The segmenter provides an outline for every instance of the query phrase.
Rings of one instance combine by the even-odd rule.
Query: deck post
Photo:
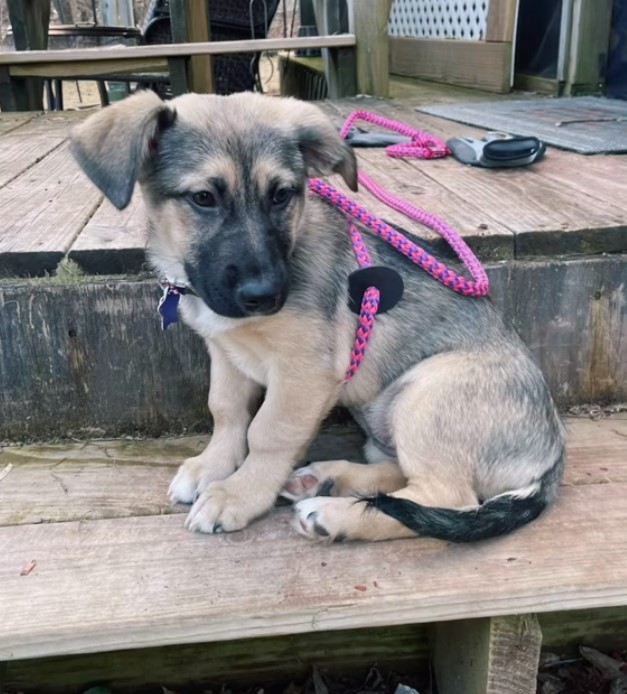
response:
[[[355,96],[357,92],[355,52],[353,48],[329,48],[322,49],[324,56],[324,66],[328,89],[328,98],[333,99]]]
[[[11,78],[8,67],[4,66],[0,66],[0,110],[3,112],[12,112],[18,110],[16,102],[15,88],[15,81]]]
[[[170,4],[171,8],[172,36],[174,43],[198,43],[211,41],[208,3],[194,0],[171,0]],[[208,55],[191,56],[187,62],[187,91],[198,93],[214,93],[212,65],[212,58]],[[181,79],[184,73],[180,62],[171,73],[173,92],[177,94],[183,93]],[[170,63],[171,71],[174,64]]]
[[[434,625],[433,644],[435,673],[439,694],[535,694],[542,634],[536,615],[515,615],[509,616],[442,622]]]
[[[48,43],[48,30],[50,18],[50,0],[8,0],[8,8],[16,50],[46,50]],[[10,79],[9,87],[3,88],[3,92],[12,91],[12,99],[2,97],[2,110],[39,111],[44,109],[43,96],[43,78],[29,78],[27,79]]]
[[[583,2],[575,4],[574,11],[570,50],[570,59],[566,78],[565,93],[569,95],[583,94],[601,91],[605,85],[605,79],[611,32],[611,21],[613,4],[612,0],[598,0],[594,2]]]
[[[357,92],[356,67],[356,60],[355,51],[351,48],[323,48],[321,52],[323,61],[323,67],[328,89],[328,98],[333,99],[355,96]],[[347,28],[344,24],[340,3],[332,0],[316,0],[313,6],[318,32],[325,35],[331,35],[345,32]]]
[[[357,84],[359,93],[386,98],[389,96],[389,49],[388,26],[392,0],[354,0],[354,31],[356,38]]]

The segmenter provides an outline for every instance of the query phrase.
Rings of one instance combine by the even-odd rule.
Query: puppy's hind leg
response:
[[[438,409],[430,389],[439,385],[430,379],[425,388],[419,381],[425,367],[419,366],[404,377],[405,385],[390,405],[395,448],[404,485],[388,494],[379,492],[364,500],[316,498],[303,500],[296,505],[296,529],[310,539],[383,540],[415,536],[417,531],[403,523],[404,519],[379,508],[379,503],[387,502],[386,511],[393,503],[417,505],[421,508],[435,507],[453,510],[478,506],[478,500],[473,487],[473,471],[462,441],[453,441],[448,445],[443,445],[443,436],[434,417]]]
[[[389,494],[379,493],[368,498],[338,498],[318,497],[302,500],[295,505],[295,529],[309,539],[326,541],[361,540],[376,541],[415,537],[419,532],[411,525],[405,524],[405,514],[388,514],[387,509],[394,504],[403,509],[407,506],[412,509],[416,507],[435,514],[442,512],[455,514],[466,512],[454,510],[451,505],[458,503],[464,509],[478,507],[478,502],[471,489],[462,503],[457,493],[454,497],[442,489],[443,495],[438,495],[434,486],[427,480],[421,480],[420,484],[413,483]],[[441,499],[440,503],[447,508],[429,506],[433,498]],[[383,509],[378,507],[387,501]],[[431,533],[425,533],[431,536],[438,536]]]
[[[394,404],[393,418],[394,438],[400,466],[408,481],[408,486],[402,490],[361,500],[322,498],[305,499],[296,505],[296,529],[311,539],[355,539],[378,540],[419,535],[457,542],[477,541],[510,532],[536,518],[555,495],[563,464],[563,444],[557,417],[550,411],[548,395],[539,394],[536,408],[532,396],[543,384],[528,366],[527,383],[523,381],[520,389],[530,403],[525,410],[525,398],[511,396],[510,392],[525,375],[519,364],[511,365],[506,355],[448,353],[425,360],[408,375],[406,387]],[[512,376],[507,370],[517,369]]]
[[[389,493],[404,487],[407,481],[396,460],[387,460],[370,464],[355,463],[344,460],[326,461],[312,463],[293,472],[282,492],[282,496],[293,501],[319,496],[368,496],[380,493]]]

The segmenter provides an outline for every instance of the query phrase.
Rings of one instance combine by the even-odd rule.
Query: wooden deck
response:
[[[424,539],[371,544],[322,545],[308,543],[290,528],[291,510],[278,509],[246,530],[223,536],[194,535],[183,529],[183,508],[169,509],[165,497],[168,483],[180,459],[199,451],[206,441],[200,437],[144,441],[112,441],[6,448],[0,458],[0,661],[184,643],[227,641],[241,638],[444,621],[521,613],[540,613],[608,606],[627,606],[627,417],[619,415],[605,420],[569,419],[568,462],[559,501],[537,521],[508,537],[461,547]],[[335,431],[319,439],[310,455],[325,458],[341,455],[359,459],[358,436],[349,431]]]
[[[291,510],[282,507],[239,534],[213,537],[193,535],[183,529],[182,508],[169,508],[164,495],[176,465],[205,445],[205,437],[79,442],[0,449],[0,690],[28,691],[43,683],[62,692],[92,683],[94,674],[129,687],[181,669],[176,657],[196,662],[198,677],[234,670],[269,673],[271,663],[289,662],[294,671],[318,657],[352,660],[358,647],[375,660],[382,651],[407,662],[428,652],[425,624],[436,625],[436,644],[480,642],[491,652],[505,622],[494,622],[502,615],[526,615],[510,629],[514,641],[539,647],[539,622],[548,645],[573,644],[627,624],[627,416],[620,413],[603,420],[570,419],[567,470],[560,499],[541,519],[509,537],[465,547],[422,539],[376,544],[312,545],[290,530]],[[155,285],[136,274],[144,269],[143,209],[139,193],[125,212],[117,212],[82,175],[67,150],[68,128],[86,113],[0,114],[0,434],[0,439],[196,430],[206,426],[206,355],[200,340],[182,328],[161,334],[154,316]],[[539,361],[560,404],[591,400],[619,401],[627,395],[627,255],[627,156],[584,156],[551,149],[543,162],[525,169],[493,171],[464,167],[451,158],[433,161],[390,159],[380,150],[358,150],[360,167],[396,193],[449,221],[488,264],[495,304],[517,327]],[[338,124],[355,108],[366,108],[445,137],[476,130],[415,112],[420,93],[409,100],[348,100],[321,105]],[[360,435],[352,429],[331,429],[320,438],[308,458],[360,458]],[[410,232],[433,239],[363,192],[358,199],[381,216]],[[86,274],[77,281],[58,265],[68,257]],[[533,676],[517,688],[493,688],[518,694],[534,691]],[[147,646],[152,649],[139,667],[130,655]],[[199,660],[194,644],[217,644]],[[56,274],[58,279],[23,280]],[[441,692],[462,692],[453,684]]]
[[[451,158],[432,161],[390,159],[382,150],[360,150],[358,154],[361,167],[408,200],[448,220],[487,261],[581,254],[594,255],[627,251],[627,158],[623,156],[588,156],[550,149],[545,160],[528,168],[494,171],[465,167]],[[66,143],[69,126],[85,113],[0,115],[0,276],[38,276],[54,272],[60,261],[68,255],[90,274],[134,273],[143,267],[142,204],[138,193],[130,208],[119,214],[83,176],[69,154]],[[352,109],[365,107],[444,137],[476,131],[469,127],[414,112],[415,101],[354,100],[324,104],[324,108],[339,124]],[[386,219],[430,239],[432,234],[416,230],[401,214],[390,211],[365,192],[357,197]]]

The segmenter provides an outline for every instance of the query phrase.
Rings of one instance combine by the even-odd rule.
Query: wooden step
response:
[[[199,437],[150,441],[106,441],[5,449],[0,459],[0,580],[0,660],[7,660],[312,632],[627,605],[627,417],[596,421],[570,419],[567,473],[559,501],[536,522],[505,538],[460,547],[422,538],[374,544],[319,545],[306,542],[291,529],[291,509],[280,508],[242,532],[220,536],[193,535],[185,530],[181,513],[171,513],[164,501],[168,480],[181,458],[197,451],[203,442]],[[328,434],[315,452],[321,457],[351,454],[359,439],[352,431]]]

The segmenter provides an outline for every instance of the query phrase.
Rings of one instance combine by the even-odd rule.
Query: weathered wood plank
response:
[[[474,620],[462,620],[437,624],[434,628],[434,666],[439,694],[536,694],[538,669],[542,636],[537,617],[533,615],[515,615]]]
[[[564,484],[569,485],[623,483],[627,483],[627,418],[614,417],[595,421],[585,418],[566,418],[565,422],[568,434],[567,445],[567,464],[564,477]]]
[[[207,444],[208,436],[146,440],[108,440],[5,448],[0,459],[0,471],[11,465],[11,469],[0,481],[0,526],[24,524],[92,520],[182,512],[186,510],[183,506],[171,507],[167,500],[167,489],[177,466],[187,457],[198,455]],[[308,449],[304,460],[322,460],[344,458],[358,461],[362,460],[363,435],[354,428],[335,426],[321,433]]]
[[[627,163],[624,157],[617,155],[595,155],[587,156],[550,147],[545,158],[536,164],[523,170],[550,181],[551,187],[560,189],[571,194],[582,195],[587,200],[594,202],[605,201],[609,209],[619,214],[618,210],[624,211],[627,207],[623,193],[627,184]],[[461,135],[482,138],[486,132],[479,128],[429,115],[392,102],[378,105],[384,114],[394,113],[396,118],[405,119],[409,122],[421,124],[423,128],[443,138]]]
[[[146,230],[145,210],[140,191],[137,189],[129,206],[123,212],[114,207],[109,201],[105,200],[77,237],[69,251],[69,257],[78,263],[85,272],[92,274],[119,274],[139,272],[143,269],[146,262],[145,254]]]
[[[417,624],[383,628],[328,632],[311,632],[286,636],[202,644],[182,645],[31,660],[8,661],[0,665],[6,690],[36,691],[57,694],[85,689],[95,682],[107,682],[112,689],[126,690],[153,684],[170,688],[206,682],[218,689],[225,682],[241,685],[258,685],[262,682],[279,683],[306,679],[313,664],[333,676],[362,675],[375,662],[384,675],[388,668],[393,672],[419,674],[427,671],[431,654],[427,640],[428,625]],[[579,646],[583,644],[607,651],[627,648],[627,607],[586,610],[540,614],[538,618],[542,631],[543,649],[568,656],[579,656]]]
[[[451,193],[459,197],[470,210],[479,209],[482,217],[497,219],[500,225],[515,234],[515,251],[517,257],[582,253],[627,252],[627,212],[624,204],[610,199],[611,193],[600,198],[594,193],[601,185],[605,170],[605,157],[583,158],[579,155],[550,149],[546,160],[528,167],[490,170],[462,165],[451,157],[423,162],[417,160],[410,163]],[[373,103],[370,109],[387,117],[402,121],[444,139],[459,135],[484,136],[484,132],[469,126],[416,112],[404,105],[391,101]],[[576,187],[542,173],[553,155],[560,161],[566,160],[570,178],[575,179],[580,168],[590,160],[599,159],[600,172],[594,188],[586,191],[580,182]],[[336,107],[345,115],[355,108],[355,102],[348,101],[326,106],[328,111]],[[620,163],[613,175],[618,185],[627,184],[627,174]],[[393,165],[385,162],[385,169]]]
[[[627,161],[619,156],[613,155],[582,156],[574,153],[551,149],[549,155],[533,169],[541,177],[549,180],[554,184],[558,184],[564,188],[573,190],[576,195],[581,195],[605,202],[613,207],[627,210],[627,199],[624,194],[627,184]]]
[[[240,533],[207,537],[188,533],[180,515],[0,527],[0,575],[3,620],[0,626],[0,659],[7,660],[182,643],[203,642],[320,631],[598,607],[627,605],[626,485],[569,486],[541,518],[520,531],[493,541],[459,547],[423,539],[383,543],[334,545],[308,544],[291,529],[292,512],[279,510]],[[26,562],[38,562],[28,576],[19,575]],[[603,532],[599,533],[599,509],[603,509]],[[563,547],[568,546],[568,561],[564,561]]]
[[[8,113],[4,113],[0,113],[0,136],[19,128],[40,115],[36,112]],[[0,144],[3,142],[0,139]]]
[[[509,92],[512,49],[512,43],[482,42],[458,40],[424,39],[397,37],[390,37],[390,72],[399,75],[422,78],[500,93]]]
[[[428,670],[429,647],[423,625],[405,625],[400,627],[299,634],[289,636],[203,644],[179,645],[156,648],[54,658],[37,661],[29,660],[4,663],[5,671],[3,682],[9,692],[14,690],[65,693],[69,691],[82,691],[95,682],[105,682],[114,690],[126,691],[153,685],[171,688],[206,683],[219,690],[223,684],[258,686],[264,682],[285,683],[295,680],[302,681],[308,678],[314,665],[332,676],[364,676],[374,662],[385,676],[387,669],[399,673],[422,674]]]
[[[167,490],[175,469],[175,463],[159,465],[125,463],[114,458],[104,462],[90,459],[87,455],[79,462],[62,458],[56,461],[15,461],[19,457],[7,452],[2,456],[1,463],[13,464],[13,468],[0,483],[0,502],[2,506],[0,513],[0,525],[18,525],[28,523],[64,522],[68,520],[90,520],[102,518],[120,518],[132,516],[155,515],[184,511],[184,507],[172,508],[167,501]]]
[[[359,93],[388,98],[389,92],[389,49],[388,26],[392,0],[361,0],[355,4],[354,21],[357,44],[356,49],[356,64],[357,88]]]
[[[139,430],[155,435],[186,431],[190,433],[207,430],[207,407],[208,359],[203,342],[182,324],[162,333],[156,309],[160,291],[155,282],[112,282],[66,285],[42,281],[19,285],[0,285],[0,304],[3,318],[0,322],[0,439],[23,440],[35,437],[48,439],[72,432],[89,436],[132,434]]]
[[[488,14],[485,40],[489,42],[507,42],[511,43],[514,39],[514,29],[518,4],[518,0],[490,0]]]
[[[0,237],[0,276],[31,275],[37,276],[54,270],[82,228],[101,202],[102,196],[86,178],[74,161],[66,145],[62,144],[42,161],[34,165],[24,174],[0,189],[0,218],[2,222]],[[39,191],[35,198],[33,190]]]
[[[614,4],[611,0],[598,0],[592,5],[585,3],[577,3],[574,8],[571,54],[565,88],[566,94],[576,94],[598,92],[604,87],[608,53],[610,44],[611,31],[612,11]]]
[[[5,448],[0,461],[0,471],[11,463],[12,469],[0,482],[0,526],[42,522],[52,522],[162,514],[184,510],[180,507],[173,510],[167,505],[166,492],[175,468],[186,458],[199,454],[205,447],[208,436],[144,440],[107,440]],[[566,419],[569,435],[565,485],[627,483],[627,419],[613,419],[606,420]],[[347,459],[362,462],[363,435],[356,427],[335,425],[323,430],[304,455],[304,460]]]
[[[607,258],[608,264],[603,260],[585,260],[578,263],[542,262],[518,264],[512,286],[513,322],[523,339],[535,355],[559,403],[566,405],[574,395],[580,402],[624,401],[627,397],[627,303],[625,299],[627,268],[624,256],[617,255]]]
[[[61,61],[48,61],[21,63],[10,67],[10,73],[12,77],[25,77],[38,76],[50,78],[80,78],[87,79],[103,75],[111,75],[129,73],[152,72],[166,72],[168,65],[166,58],[153,57],[135,58],[112,59],[84,62],[77,60],[73,63]],[[109,56],[105,52],[104,59]]]
[[[207,430],[206,389],[207,356],[202,342],[183,323],[161,333],[156,308],[160,292],[155,282],[91,281],[65,285],[44,280],[0,283],[0,412],[0,440],[49,439],[59,435],[89,437],[137,433],[159,435]],[[627,400],[627,304],[624,300],[627,259],[619,255],[595,259],[542,262],[512,262],[487,267],[493,300],[506,321],[513,323],[540,363],[559,406],[566,408],[582,402],[621,402]]]
[[[604,651],[627,649],[627,607],[612,607],[589,610],[579,610],[542,614],[538,616],[543,635],[543,648],[549,651],[561,654],[579,656],[579,646],[584,645],[591,646]]]
[[[350,33],[333,36],[325,36],[261,39],[256,39],[237,41],[223,41],[187,44],[166,44],[108,48],[105,52],[100,48],[87,48],[40,51],[6,52],[0,53],[0,65],[8,65],[12,66],[45,63],[83,63],[113,60],[131,60],[149,58],[163,59],[170,57],[177,57],[277,50],[312,49],[326,47],[347,47],[355,45],[355,36]]]
[[[541,175],[543,161],[528,167],[492,170],[463,166],[452,158],[432,160],[422,170],[449,190],[494,216],[516,235],[516,257],[581,253],[624,252],[627,248],[627,213],[623,207],[598,199],[591,193],[573,194],[573,190]],[[383,113],[395,116],[442,137],[447,137],[471,131],[467,126],[408,112],[392,104],[377,104]],[[583,165],[584,160],[578,159],[572,161],[575,167]]]
[[[86,110],[77,111],[39,112],[9,113],[0,113],[0,121],[6,120],[11,121],[22,118],[26,118],[28,122],[24,124],[24,133],[36,134],[47,132],[55,133],[63,128],[63,122],[68,130],[73,124],[89,116],[90,111]]]
[[[508,98],[507,94],[497,94],[476,88],[471,88],[406,77],[398,75],[390,75],[390,97],[394,99],[401,99],[405,101],[406,105],[412,108],[420,104],[429,104],[459,101],[480,101],[488,99],[496,100]]]
[[[13,180],[29,169],[62,144],[65,139],[64,133],[47,135],[43,134],[29,137],[14,132],[3,137],[0,149],[0,188]]]
[[[71,118],[48,116],[35,117],[35,113],[30,115],[24,122],[1,137],[0,142],[0,187],[17,178],[21,173],[26,171],[58,147],[67,138],[70,126],[76,120]],[[12,123],[11,119],[4,122]]]
[[[514,235],[496,217],[477,207],[471,202],[450,191],[435,178],[427,175],[431,161],[411,159],[399,159],[388,157],[383,148],[356,148],[359,167],[390,192],[415,205],[447,221],[485,261],[500,260],[514,257]],[[409,219],[401,213],[394,210],[363,189],[357,194],[350,192],[338,178],[334,184],[365,207],[391,224],[418,237],[434,242],[439,251],[450,254],[450,247],[438,234]],[[327,103],[323,109],[337,120],[338,113],[344,119],[354,109],[353,105]],[[360,121],[359,126],[375,132],[376,127]],[[378,109],[377,103],[373,109],[376,113]]]

